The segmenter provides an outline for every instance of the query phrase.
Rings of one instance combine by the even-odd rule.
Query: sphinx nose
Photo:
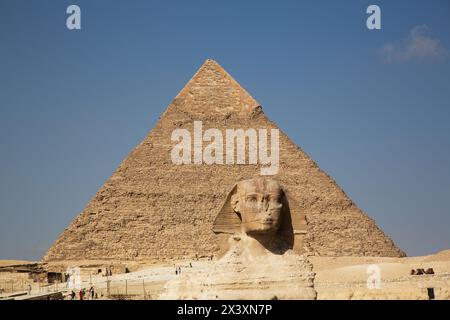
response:
[[[261,201],[261,206],[264,211],[268,211],[269,206],[269,202],[265,199],[263,198]]]

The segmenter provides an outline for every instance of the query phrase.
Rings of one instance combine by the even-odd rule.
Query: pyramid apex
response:
[[[220,64],[215,60],[211,58],[207,58],[204,62],[203,65],[208,64],[215,64],[220,66]]]
[[[209,62],[218,64],[219,63],[215,60],[211,58],[207,58],[204,63],[204,64]]]
[[[215,60],[208,58],[188,82],[175,99],[177,103],[177,109],[182,110],[187,114],[194,115],[198,117],[206,116],[207,117],[215,115],[222,116],[226,116],[233,114],[244,116],[254,114],[256,108],[260,112],[260,105],[231,75]]]
[[[199,71],[203,69],[208,68],[214,69],[218,71],[220,71],[227,75],[231,77],[226,71],[216,60],[209,58],[207,58],[202,65],[199,70]]]

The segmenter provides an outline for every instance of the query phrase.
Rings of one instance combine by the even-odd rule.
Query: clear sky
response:
[[[32,1],[0,0],[0,259],[39,259],[72,219],[77,215],[133,147],[142,140],[177,93],[207,58],[214,58],[261,103],[266,114],[315,160],[378,225],[409,255],[422,255],[450,248],[450,1],[443,1],[178,1],[63,1]],[[82,30],[70,31],[66,28],[66,9],[71,3],[81,6]],[[366,26],[366,9],[371,3],[381,6],[381,30],[368,30]]]

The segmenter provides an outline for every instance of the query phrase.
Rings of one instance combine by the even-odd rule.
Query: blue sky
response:
[[[0,9],[0,259],[39,259],[59,234],[80,211],[133,147],[143,139],[167,106],[207,57],[215,59],[230,73],[262,104],[264,111],[334,179],[358,205],[370,215],[394,241],[410,255],[422,255],[450,248],[450,3],[446,1],[126,1],[23,1],[1,0]],[[70,3],[81,6],[82,30],[68,31],[65,24],[67,7]],[[366,9],[371,3],[381,6],[382,29],[371,31],[366,28]]]

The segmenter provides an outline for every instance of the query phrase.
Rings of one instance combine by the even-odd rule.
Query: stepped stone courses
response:
[[[170,152],[175,143],[171,141],[172,130],[183,127],[193,132],[193,121],[203,121],[203,129],[216,128],[224,132],[228,128],[278,128],[264,114],[259,104],[227,73],[214,60],[207,60],[165,111],[153,130],[129,155],[106,182],[77,218],[66,228],[44,257],[45,261],[94,259],[151,260],[191,259],[219,254],[222,235],[213,232],[213,224],[230,190],[237,181],[259,177],[260,165],[174,165],[171,161]],[[273,177],[281,184],[296,205],[291,210],[305,215],[307,225],[300,253],[328,256],[404,256],[403,252],[377,227],[374,221],[361,211],[333,180],[317,166],[313,160],[280,131],[280,171]]]

